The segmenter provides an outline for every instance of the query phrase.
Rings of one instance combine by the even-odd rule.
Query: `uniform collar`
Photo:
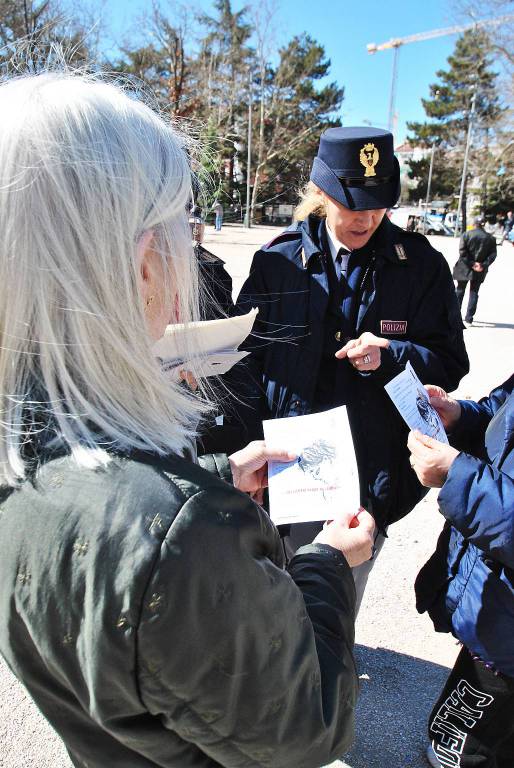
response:
[[[398,266],[404,267],[409,266],[411,262],[408,257],[408,253],[404,246],[404,236],[406,233],[398,227],[393,224],[385,214],[379,227],[371,239],[369,245],[373,244],[375,255],[383,257],[390,262]]]
[[[312,215],[298,225],[302,233],[302,258],[306,269],[312,258],[321,256],[329,247],[329,239],[325,219]],[[398,255],[394,247],[397,241],[393,226],[385,214],[383,220],[376,231],[364,247],[352,252],[364,256],[382,256],[393,263],[398,264],[407,264],[407,261],[399,261]]]
[[[353,253],[372,257],[382,257],[388,261],[396,265],[405,266],[409,264],[404,247],[399,236],[403,231],[394,226],[385,214],[379,226],[366,245]]]
[[[376,255],[382,256],[396,263],[397,259],[396,254],[393,253],[393,249],[391,248],[393,236],[392,226],[388,217],[385,214],[381,223],[364,248],[373,250]]]
[[[321,225],[324,221],[313,215],[309,215],[308,218],[298,224],[300,230],[302,235],[302,246],[304,262],[306,267],[314,256],[319,256],[322,252]]]
[[[338,240],[335,235],[329,227],[327,222],[325,222],[326,240],[331,253],[332,259],[335,263],[338,256],[341,251],[342,250],[348,254],[352,251],[345,244]]]
[[[341,248],[351,253],[349,249],[335,237],[326,224],[325,218],[320,218],[311,214],[308,218],[299,225],[302,232],[302,257],[305,269],[307,268],[311,260],[316,257],[322,259],[323,255],[331,256],[334,263]]]

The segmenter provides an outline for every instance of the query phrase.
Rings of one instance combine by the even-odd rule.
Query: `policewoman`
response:
[[[460,315],[450,271],[444,258],[421,234],[406,232],[392,224],[384,213],[397,202],[400,194],[400,175],[391,132],[371,127],[332,128],[322,134],[310,177],[296,212],[296,224],[255,253],[248,279],[243,286],[237,302],[237,311],[242,313],[257,305],[259,312],[245,368],[245,405],[241,410],[250,436],[260,435],[262,419],[298,416],[347,404],[359,469],[362,505],[372,513],[377,526],[376,553],[380,550],[387,527],[410,511],[425,493],[410,466],[406,442],[408,431],[383,387],[410,362],[423,382],[439,385],[448,391],[454,390],[469,368]],[[310,539],[317,523],[293,525],[286,533],[286,548],[291,552]],[[358,607],[373,561],[354,571]]]

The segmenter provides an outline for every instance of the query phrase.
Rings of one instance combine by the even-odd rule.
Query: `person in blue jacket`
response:
[[[463,328],[450,271],[444,257],[420,234],[406,232],[394,225],[384,213],[397,202],[400,192],[399,164],[394,154],[392,133],[376,128],[332,128],[322,134],[309,182],[296,211],[297,223],[257,252],[235,306],[240,314],[258,306],[259,314],[247,347],[250,351],[238,393],[245,406],[240,417],[248,429],[246,440],[262,435],[261,419],[302,415],[346,404],[353,433],[361,486],[361,505],[373,514],[377,527],[376,551],[382,545],[387,526],[412,510],[424,492],[410,468],[406,446],[407,429],[383,387],[410,362],[420,377],[453,391],[469,367],[462,332]],[[322,524],[293,525],[285,541],[289,552],[306,542]],[[373,561],[354,572],[359,605]]]
[[[441,488],[437,502],[446,522],[435,552],[421,571],[416,582],[418,612],[428,611],[437,631],[452,633],[463,645],[454,667],[429,719],[430,746],[427,755],[432,766],[459,766],[463,768],[512,768],[514,764],[514,380],[513,376],[479,402],[454,400],[438,387],[427,387],[433,405],[437,409],[450,436],[451,445],[446,445],[418,433],[409,435],[412,466],[423,486]]]

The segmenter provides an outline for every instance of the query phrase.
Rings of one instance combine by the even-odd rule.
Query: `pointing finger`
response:
[[[347,356],[349,360],[354,359],[357,357],[361,357],[364,353],[364,348],[359,343],[359,345],[352,348],[348,351]]]
[[[344,359],[347,355],[348,351],[357,345],[360,342],[356,339],[352,339],[347,342],[342,348],[335,353],[335,356],[339,359]]]

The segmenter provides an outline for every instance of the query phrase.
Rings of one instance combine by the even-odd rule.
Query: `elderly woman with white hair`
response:
[[[197,318],[197,277],[185,207],[192,187],[189,162],[180,137],[153,112],[115,86],[79,76],[46,74],[7,81],[0,89],[0,649],[6,661],[64,741],[73,764],[82,768],[317,766],[338,756],[351,741],[357,682],[352,652],[355,596],[350,567],[370,557],[372,521],[366,513],[333,521],[284,568],[280,539],[268,516],[245,494],[261,487],[268,451],[256,443],[231,457],[205,456],[203,468],[187,457],[202,400],[164,376],[150,349],[167,324]]]

